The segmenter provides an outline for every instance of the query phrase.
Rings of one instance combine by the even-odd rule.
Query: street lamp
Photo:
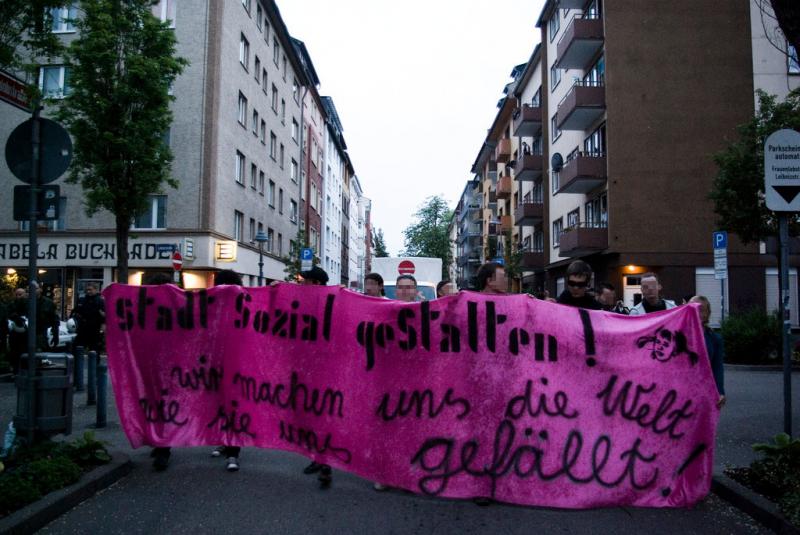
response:
[[[259,260],[258,264],[259,268],[259,286],[263,286],[263,249],[264,243],[268,241],[268,237],[264,234],[263,230],[259,230],[254,238],[258,245],[259,256]]]

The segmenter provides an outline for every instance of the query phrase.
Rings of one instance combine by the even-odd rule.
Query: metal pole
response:
[[[97,363],[98,359],[96,351],[90,351],[88,354],[88,364],[87,399],[87,406],[96,405],[97,383]]]
[[[725,317],[725,285],[726,279],[720,279],[721,291],[721,322],[724,321]]]
[[[36,353],[37,280],[37,258],[38,254],[37,241],[37,228],[38,210],[37,201],[40,170],[40,148],[41,138],[39,114],[42,108],[36,103],[34,107],[32,118],[32,134],[31,138],[32,160],[29,204],[30,208],[29,217],[28,284],[29,297],[28,304],[28,328],[27,347],[28,355],[27,364],[28,386],[28,419],[27,440],[30,445],[34,442],[36,420],[35,409]]]
[[[259,242],[259,264],[258,262],[259,270],[259,283],[258,281],[259,286],[263,286],[263,264],[264,266],[263,259],[263,243]]]
[[[85,389],[84,384],[84,346],[76,346],[74,351],[75,373],[75,391],[82,391]]]
[[[792,436],[791,407],[791,362],[790,329],[791,325],[790,312],[790,302],[788,248],[788,214],[781,211],[778,216],[779,220],[780,266],[780,289],[782,320],[782,339],[784,383],[784,432]]]
[[[96,428],[104,428],[107,424],[107,362],[105,358],[98,357],[97,372],[97,396],[96,419]]]

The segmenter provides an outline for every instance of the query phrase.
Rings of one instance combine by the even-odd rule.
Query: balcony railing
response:
[[[497,198],[504,199],[510,198],[512,191],[512,179],[509,175],[498,179],[497,190]]]
[[[559,174],[560,186],[557,193],[587,193],[605,183],[607,179],[607,162],[605,153],[599,152],[576,152],[565,164]]]
[[[515,136],[526,137],[535,137],[541,132],[542,126],[542,111],[541,107],[528,104],[524,104],[514,112],[513,119],[513,132]]]
[[[546,261],[544,251],[542,248],[530,248],[521,250],[520,267],[524,270],[535,270],[544,268]]]
[[[529,153],[525,153],[518,159],[514,169],[515,179],[522,181],[536,181],[541,179],[543,171],[543,158],[541,154]]]
[[[558,106],[556,122],[560,130],[587,130],[596,120],[602,116],[606,109],[604,81],[587,81],[577,80]]]
[[[564,229],[560,237],[559,252],[560,256],[569,257],[574,257],[583,256],[602,251],[608,248],[608,233],[607,222],[597,222],[581,223]]]
[[[504,215],[500,217],[500,232],[504,234],[508,233],[508,232],[512,231],[513,225],[512,215]]]
[[[510,160],[512,151],[512,142],[510,138],[505,138],[500,140],[497,144],[495,151],[495,161],[499,163],[506,163]]]
[[[539,200],[525,200],[515,206],[515,224],[518,226],[533,226],[542,222],[543,216],[544,206],[540,195]]]
[[[576,14],[567,26],[557,45],[557,67],[564,69],[585,69],[603,47],[604,37],[603,20],[595,13],[589,14]]]

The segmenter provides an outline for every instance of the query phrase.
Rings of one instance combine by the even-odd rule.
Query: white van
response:
[[[426,300],[432,300],[436,298],[436,286],[441,280],[442,259],[438,258],[418,257],[381,257],[372,259],[372,271],[381,275],[384,280],[384,288],[386,297],[396,300],[396,291],[395,287],[397,277],[404,274],[412,275],[417,281],[418,290]]]

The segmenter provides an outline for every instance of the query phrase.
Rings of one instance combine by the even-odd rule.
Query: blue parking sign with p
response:
[[[313,258],[313,249],[311,248],[302,248],[301,250],[300,259],[303,260],[312,260]]]
[[[714,231],[713,234],[713,249],[727,249],[727,243],[728,239],[726,231]]]

